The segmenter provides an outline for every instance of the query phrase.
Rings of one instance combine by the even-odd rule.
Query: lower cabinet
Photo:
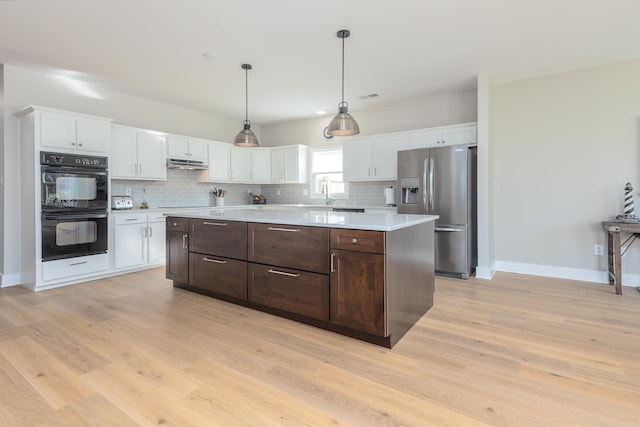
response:
[[[247,299],[247,261],[236,260],[209,255],[191,252],[189,255],[189,286],[235,298],[245,300]]]
[[[167,279],[173,280],[179,283],[186,284],[189,282],[189,256],[188,239],[189,221],[185,218],[180,218],[168,217],[166,220],[166,265],[165,267]]]
[[[330,274],[331,288],[331,322],[343,326],[381,336],[385,336],[385,312],[384,308],[385,294],[384,255],[344,250],[333,250],[331,255],[333,259],[333,269]]]
[[[249,263],[248,276],[248,298],[251,302],[289,312],[325,321],[329,321],[329,279],[327,275],[320,274],[285,268]]]
[[[161,215],[133,213],[129,214],[119,214],[113,215],[114,269],[131,268],[148,264],[162,264],[165,259],[166,230],[165,225],[165,218]]]

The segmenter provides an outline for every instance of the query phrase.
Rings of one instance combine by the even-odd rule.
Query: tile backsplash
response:
[[[221,188],[227,191],[225,198],[225,206],[252,204],[248,191],[266,196],[268,204],[324,204],[324,199],[312,198],[304,194],[309,188],[308,184],[277,184],[264,185],[220,183],[199,183],[200,171],[167,169],[167,181],[145,181],[112,179],[111,195],[125,195],[126,189],[131,188],[134,207],[139,207],[144,198],[151,208],[175,206],[183,207],[194,206],[215,206],[215,200],[210,193],[215,188]],[[395,186],[395,182],[387,181],[385,182],[353,182],[349,184],[349,199],[337,199],[334,204],[340,206],[369,207],[385,207],[384,189],[391,185]]]
[[[381,207],[385,206],[384,189],[392,185],[395,187],[396,183],[392,181],[378,182],[353,182],[349,183],[349,197],[345,199],[336,199],[332,204],[340,206],[367,207]],[[262,192],[267,198],[267,202],[271,204],[323,204],[325,199],[317,198],[311,198],[304,193],[309,191],[309,184],[287,184],[285,185],[262,185]]]
[[[131,188],[134,207],[139,207],[144,197],[148,203],[150,208],[177,206],[181,207],[196,206],[215,206],[215,198],[210,194],[213,188],[221,188],[227,191],[225,198],[225,205],[244,205],[252,203],[248,191],[258,194],[262,191],[260,185],[221,183],[199,183],[200,171],[173,169],[167,169],[167,181],[145,181],[112,179],[111,195],[125,195],[126,189]]]

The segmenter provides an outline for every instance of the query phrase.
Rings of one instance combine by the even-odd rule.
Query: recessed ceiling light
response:
[[[208,52],[206,52],[202,55],[205,59],[210,60],[218,60],[218,56],[216,54]]]
[[[327,113],[327,112],[323,110],[316,111],[316,114],[319,115],[323,115]]]

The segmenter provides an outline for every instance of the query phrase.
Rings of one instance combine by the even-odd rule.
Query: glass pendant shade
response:
[[[355,119],[349,114],[347,105],[341,103],[338,113],[331,121],[328,126],[326,133],[332,136],[350,136],[359,134],[359,126]]]
[[[250,128],[250,124],[249,120],[244,122],[244,127],[234,139],[234,145],[242,147],[256,147],[260,146],[258,138]]]
[[[260,145],[258,138],[251,129],[251,124],[248,118],[248,70],[252,69],[252,66],[249,64],[242,64],[242,69],[245,70],[245,120],[243,123],[243,128],[234,139],[234,145],[240,147],[259,147]]]

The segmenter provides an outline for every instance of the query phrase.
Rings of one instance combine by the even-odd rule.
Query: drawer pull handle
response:
[[[125,221],[137,221],[140,219],[136,218],[127,218],[129,219],[125,219]]]
[[[79,265],[86,264],[87,264],[87,261],[83,261],[83,262],[72,263],[68,265],[73,266]]]
[[[357,238],[353,238],[352,241],[353,244],[357,244],[358,240]]]
[[[226,264],[227,262],[228,261],[221,260],[211,259],[207,257],[206,257],[202,259],[204,260],[203,261],[215,263],[220,264]]]
[[[278,270],[268,269],[270,270],[266,270],[270,273],[282,275],[290,277],[294,277],[296,278],[300,276],[300,274],[295,274],[286,272],[276,271]]]
[[[201,224],[206,225],[223,226],[227,226],[227,223],[209,222],[204,222]]]
[[[298,232],[301,230],[297,229],[293,229],[274,227],[268,227],[268,230],[275,231],[292,232]]]
[[[334,267],[334,263],[335,253],[331,253],[330,256],[330,272],[334,272],[336,271]]]
[[[188,234],[183,234],[182,239],[182,243],[183,249],[188,249],[187,238],[188,240]]]

